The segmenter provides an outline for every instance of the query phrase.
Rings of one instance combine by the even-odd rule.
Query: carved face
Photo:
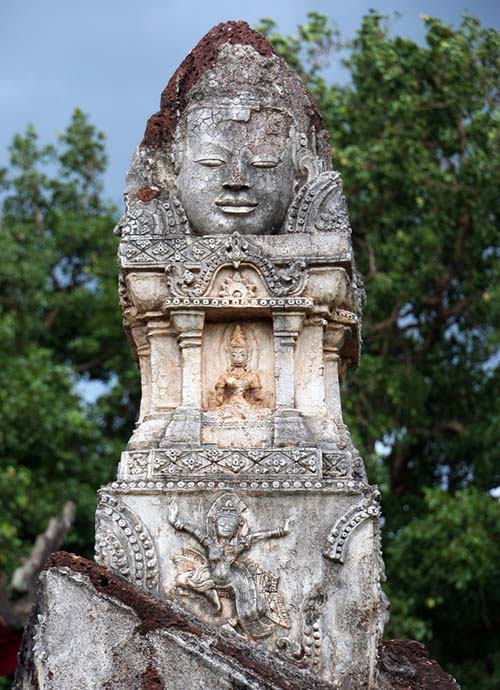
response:
[[[294,169],[290,136],[290,122],[285,114],[269,110],[258,111],[236,105],[217,108],[201,108],[189,113],[185,129],[185,139],[180,148],[177,191],[193,230],[200,235],[238,232],[242,234],[271,234],[280,228],[293,197],[294,187]]]
[[[227,512],[219,513],[216,519],[216,526],[217,534],[222,537],[232,537],[236,533],[238,526],[239,521],[238,516],[233,513]]]
[[[248,359],[248,353],[246,349],[238,347],[232,347],[229,352],[231,363],[232,366],[236,368],[242,368],[246,366]]]

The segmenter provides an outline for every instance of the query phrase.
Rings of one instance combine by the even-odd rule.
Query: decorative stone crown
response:
[[[244,348],[248,348],[248,341],[242,328],[240,324],[236,324],[234,328],[231,336],[230,343],[231,348],[237,348],[239,347]]]

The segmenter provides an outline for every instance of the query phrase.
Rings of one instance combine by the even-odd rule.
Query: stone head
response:
[[[198,234],[209,234],[215,227],[219,233],[261,234],[273,234],[280,228],[294,194],[295,170],[291,132],[291,119],[286,113],[265,108],[261,109],[235,102],[231,104],[209,104],[189,111],[177,154],[177,193],[192,227]]]
[[[241,348],[233,347],[230,351],[230,355],[231,363],[234,368],[245,368],[247,364],[248,360],[248,352],[245,348]]]
[[[212,29],[198,44],[178,68],[162,95],[160,111],[151,117],[130,174],[127,195],[141,192],[140,200],[151,187],[160,196],[165,191],[181,205],[187,218],[189,231],[198,235],[230,234],[237,232],[243,235],[276,234],[284,231],[288,210],[294,197],[308,177],[307,161],[314,160],[326,169],[330,167],[331,150],[317,107],[296,75],[274,51],[266,39],[242,22],[227,22]]]
[[[228,351],[230,361],[233,368],[244,368],[247,366],[250,353],[250,350],[247,338],[243,329],[239,324],[237,323],[232,332],[229,344]]]
[[[216,517],[215,523],[217,535],[221,537],[230,538],[234,536],[238,530],[240,523],[239,515],[235,511],[227,510],[221,510]]]

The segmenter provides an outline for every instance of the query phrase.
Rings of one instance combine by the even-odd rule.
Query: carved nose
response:
[[[248,189],[252,186],[244,175],[242,167],[242,160],[236,156],[231,163],[230,173],[230,177],[223,183],[223,187],[227,189],[236,190]]]
[[[236,177],[237,176],[230,176],[232,177],[223,183],[223,187],[227,189],[236,190],[249,189],[250,185],[240,176]]]

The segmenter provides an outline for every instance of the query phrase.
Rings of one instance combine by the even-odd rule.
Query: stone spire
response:
[[[283,104],[290,100],[290,96],[297,101],[292,111],[307,110],[311,125],[319,133],[323,131],[321,114],[315,102],[295,74],[277,54],[265,37],[252,29],[243,21],[229,21],[218,25],[210,30],[187,56],[172,76],[161,96],[160,110],[149,119],[141,145],[150,149],[167,148],[172,141],[180,118],[191,103],[197,100],[208,84],[218,98],[230,96],[240,96],[246,92],[256,94],[266,102],[278,100]],[[280,73],[280,83],[277,87],[273,78],[277,69]],[[218,80],[213,79],[214,75],[218,75]],[[283,87],[286,82],[288,92]]]

